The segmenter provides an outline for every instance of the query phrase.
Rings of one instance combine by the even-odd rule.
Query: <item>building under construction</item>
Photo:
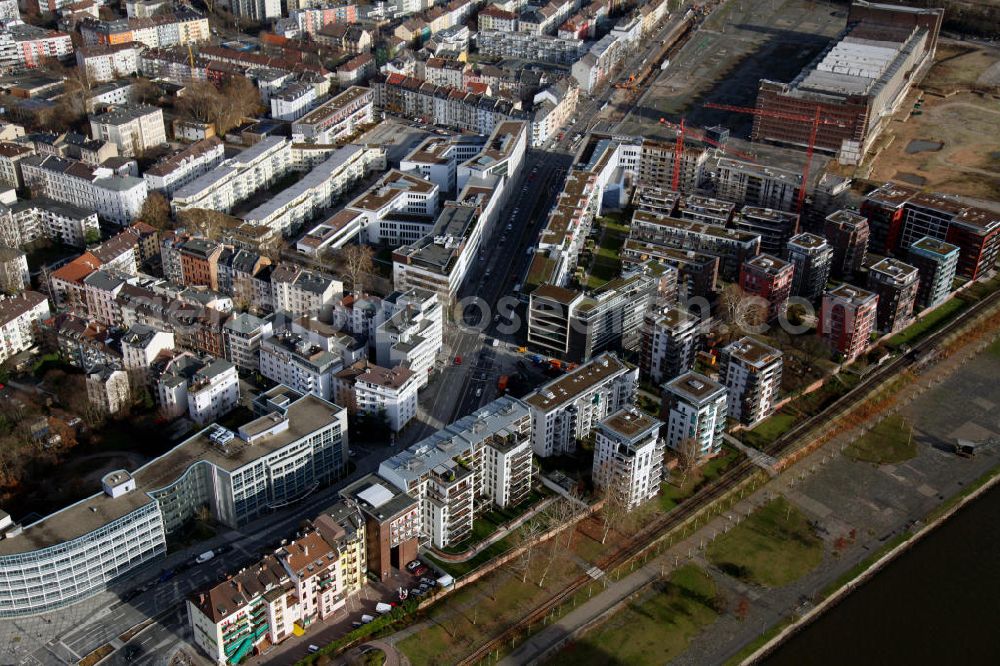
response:
[[[892,114],[932,64],[943,15],[943,9],[927,9],[857,1],[851,5],[847,26],[833,43],[790,83],[761,80],[759,90],[752,139],[801,146],[808,146],[818,110],[821,121],[815,124],[815,149],[836,153],[844,163],[856,163],[871,147]]]

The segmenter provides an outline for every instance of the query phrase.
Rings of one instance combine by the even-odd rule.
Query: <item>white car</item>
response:
[[[202,564],[207,562],[213,559],[215,555],[214,551],[209,550],[197,556],[195,560],[197,564]]]

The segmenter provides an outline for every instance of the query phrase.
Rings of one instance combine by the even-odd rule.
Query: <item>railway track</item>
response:
[[[958,317],[913,346],[910,350],[877,370],[818,414],[806,419],[766,447],[765,452],[779,459],[784,454],[794,453],[801,437],[817,426],[841,415],[859,402],[869,391],[900,371],[914,364],[921,352],[934,346],[1000,300],[1000,290],[987,296],[972,305]],[[751,461],[744,459],[726,472],[717,480],[671,511],[649,525],[601,563],[603,570],[611,570],[639,556],[661,537],[684,523],[704,508],[724,496],[735,487],[750,478],[757,468]],[[593,581],[589,575],[581,574],[559,592],[458,663],[464,665],[478,664],[523,634]]]

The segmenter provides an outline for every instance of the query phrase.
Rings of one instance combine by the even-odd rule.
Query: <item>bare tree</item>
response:
[[[366,279],[373,269],[373,260],[374,252],[368,245],[347,245],[336,253],[336,260],[342,265],[344,274],[349,278],[352,290],[356,292],[363,291]]]
[[[565,560],[571,552],[572,541],[576,531],[575,519],[581,511],[581,505],[573,500],[561,499],[551,503],[542,513],[550,527],[565,525],[563,531],[549,539],[543,552],[542,566],[537,585],[542,589],[553,566],[556,562]]]
[[[230,129],[238,125],[246,117],[253,117],[259,110],[261,103],[258,91],[248,79],[240,77],[233,77],[226,82],[221,90],[216,88],[212,83],[205,81],[192,83],[177,103],[176,107],[178,112],[200,122],[213,123],[219,135],[223,135]]]
[[[697,466],[700,459],[698,441],[691,436],[680,441],[675,449],[677,457],[677,468],[680,473],[680,477],[679,484],[683,486],[686,481],[688,476]]]
[[[181,226],[198,235],[215,240],[219,239],[223,230],[232,225],[234,219],[224,213],[210,209],[192,208],[178,212],[178,218]]]
[[[533,560],[538,543],[538,539],[544,532],[544,525],[539,521],[533,518],[520,527],[513,535],[514,548],[520,548],[521,552],[511,560],[511,568],[523,583],[527,582]]]
[[[140,219],[151,226],[158,230],[165,230],[169,228],[170,220],[170,206],[166,198],[160,192],[150,192],[145,201],[140,212]]]

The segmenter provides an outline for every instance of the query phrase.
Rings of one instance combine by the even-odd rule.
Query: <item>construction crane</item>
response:
[[[725,146],[705,135],[704,131],[692,130],[686,126],[683,117],[679,124],[674,124],[661,117],[659,123],[675,130],[676,134],[676,140],[674,154],[672,181],[673,191],[679,191],[680,167],[684,146],[684,138],[689,135],[694,139],[703,142],[727,153],[748,161],[757,163],[754,157]]]
[[[713,103],[706,103],[704,107],[719,110],[761,116],[811,124],[805,164],[803,168],[796,206],[796,212],[801,216],[803,211],[811,164],[815,149],[815,145],[818,129],[822,125],[836,126],[844,128],[848,126],[844,121],[822,116],[822,106],[816,105],[813,115],[796,114],[760,109],[753,107],[744,107]]]

